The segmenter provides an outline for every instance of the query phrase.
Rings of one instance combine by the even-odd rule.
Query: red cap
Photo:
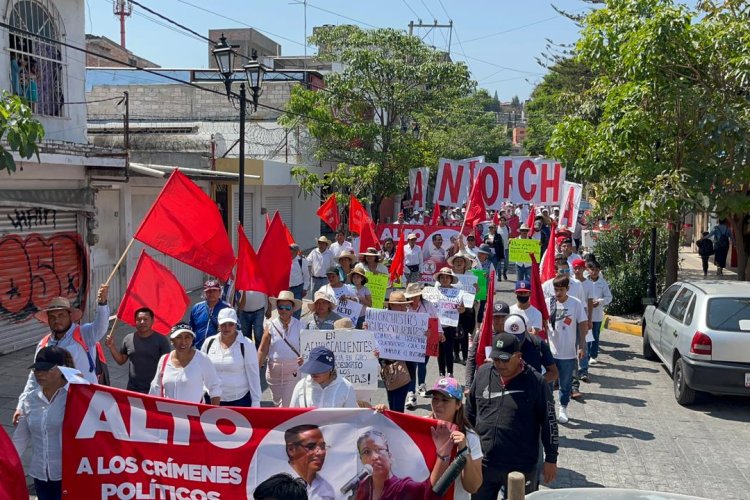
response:
[[[584,259],[578,258],[580,259],[577,259],[573,260],[572,265],[573,268],[578,267],[585,267],[586,263]]]

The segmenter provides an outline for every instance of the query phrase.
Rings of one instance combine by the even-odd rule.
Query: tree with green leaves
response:
[[[13,95],[3,90],[0,94],[0,170],[5,169],[11,175],[16,169],[16,164],[11,152],[17,152],[23,159],[29,159],[35,156],[39,159],[38,143],[44,138],[44,129],[40,122],[34,118],[31,109],[19,96]]]
[[[315,158],[337,164],[333,171],[321,177],[298,168],[293,171],[305,192],[316,192],[321,188],[348,193],[373,202],[377,208],[383,198],[405,191],[408,181],[408,168],[428,166],[435,156],[422,136],[421,125],[415,117],[431,117],[440,112],[447,112],[456,100],[467,97],[474,86],[465,63],[450,62],[445,54],[427,46],[418,38],[393,29],[366,30],[355,26],[337,26],[318,29],[309,40],[319,47],[319,59],[341,63],[343,70],[326,75],[325,89],[308,89],[302,86],[295,87],[280,122],[286,127],[304,126],[315,142]]]

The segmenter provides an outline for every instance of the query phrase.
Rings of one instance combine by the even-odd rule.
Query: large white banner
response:
[[[560,205],[565,175],[565,170],[560,163],[554,160],[528,157],[507,157],[498,159],[498,163],[470,162],[463,160],[440,159],[434,192],[433,202],[445,206],[457,207],[465,204],[475,177],[479,175],[485,205],[487,209],[500,209],[503,202],[509,201],[517,204]]]
[[[427,189],[429,178],[429,168],[427,167],[409,169],[409,186],[411,195],[412,209],[414,211],[421,211],[425,210]]]
[[[301,330],[300,339],[302,357],[306,360],[313,347],[323,346],[334,352],[336,368],[339,374],[346,377],[356,388],[365,389],[377,389],[378,383],[379,362],[374,355],[376,345],[373,339],[372,333],[365,330],[345,329],[338,329],[334,330]]]
[[[565,181],[564,184],[564,195],[563,200],[560,206],[560,225],[564,225],[572,231],[576,229],[578,214],[580,207],[582,192],[582,185]]]
[[[368,330],[372,333],[379,350],[380,357],[384,359],[423,362],[425,357],[429,319],[429,315],[424,313],[404,312],[380,309],[368,308],[365,318]]]

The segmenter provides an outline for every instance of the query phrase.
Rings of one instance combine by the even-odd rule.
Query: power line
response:
[[[407,8],[419,19],[419,14],[408,4],[407,0],[402,0],[402,1]]]
[[[525,28],[553,20],[561,18],[560,14],[528,23],[527,24],[508,29],[493,33],[473,38],[466,41],[467,44],[472,42],[489,38],[512,32],[518,31]]]
[[[181,29],[190,33],[197,37],[202,39],[213,43],[209,38],[191,29],[186,26],[175,21],[157,12],[142,4],[135,0],[128,0],[133,4],[140,7],[146,11],[162,19],[171,24],[173,24]]]

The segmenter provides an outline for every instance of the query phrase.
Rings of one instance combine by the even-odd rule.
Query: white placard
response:
[[[406,312],[370,308],[366,310],[365,320],[368,328],[373,334],[382,359],[424,362],[426,349],[429,315],[424,313]]]
[[[474,294],[469,294],[458,288],[429,287],[425,287],[422,294],[423,300],[428,300],[434,304],[438,312],[438,317],[442,326],[457,326],[459,314],[458,308],[463,305],[465,307],[469,307],[473,306],[474,298]]]
[[[306,360],[314,347],[324,346],[334,352],[336,365],[339,374],[344,376],[358,389],[377,389],[378,383],[379,362],[373,353],[376,347],[372,332],[364,330],[348,329],[337,329],[335,330],[301,330],[300,339],[302,357]]]
[[[336,309],[336,312],[340,315],[351,319],[354,325],[356,326],[358,320],[361,315],[363,305],[353,300],[342,299],[340,300]]]

